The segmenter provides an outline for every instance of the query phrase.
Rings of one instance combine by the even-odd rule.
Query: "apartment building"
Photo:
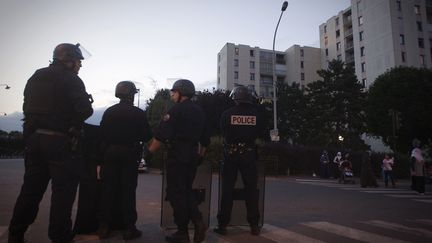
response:
[[[273,51],[240,44],[226,43],[218,54],[217,88],[231,90],[238,85],[242,85],[254,88],[257,93],[262,97],[271,98],[273,93]],[[275,51],[275,72],[277,80],[289,83],[296,82],[303,86],[318,79],[316,71],[321,68],[320,48],[302,47],[298,45],[294,45],[285,51]]]
[[[357,78],[367,89],[379,75],[394,67],[401,66],[432,68],[432,0],[351,0],[351,6],[347,9],[342,11],[319,26],[322,69],[327,67],[328,62],[334,59],[340,59],[346,63],[354,65]]]

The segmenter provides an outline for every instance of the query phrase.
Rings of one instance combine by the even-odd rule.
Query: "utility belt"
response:
[[[226,153],[231,154],[242,154],[249,151],[253,151],[256,149],[256,145],[255,144],[247,143],[232,143],[228,144],[224,144],[224,149]]]
[[[35,133],[44,135],[55,136],[67,136],[67,134],[62,132],[57,131],[48,129],[44,129],[40,128],[35,130]]]

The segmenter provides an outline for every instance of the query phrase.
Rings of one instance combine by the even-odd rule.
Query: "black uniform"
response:
[[[131,101],[121,100],[119,103],[107,109],[104,113],[100,124],[104,143],[106,147],[104,150],[104,160],[102,165],[101,174],[103,186],[102,192],[101,219],[102,223],[110,224],[111,228],[122,228],[126,229],[135,228],[135,224],[137,219],[136,204],[136,193],[138,170],[138,161],[140,160],[142,152],[142,142],[148,142],[152,136],[145,112],[139,108],[135,107]],[[111,213],[116,211],[116,205],[120,205],[121,217],[121,222],[112,219],[117,217]]]
[[[244,186],[247,215],[247,221],[252,226],[258,226],[260,216],[258,206],[258,191],[257,186],[258,176],[256,160],[257,154],[255,140],[264,131],[262,119],[254,105],[246,103],[239,103],[238,105],[227,110],[222,114],[220,122],[221,130],[224,140],[224,162],[222,168],[222,190],[221,207],[217,215],[219,227],[225,227],[229,224],[230,220],[233,202],[233,194],[238,172],[240,170]]]
[[[52,192],[48,235],[53,242],[69,242],[73,237],[71,230],[71,212],[76,192],[78,180],[77,169],[79,154],[75,151],[76,139],[71,140],[70,128],[81,129],[83,123],[93,112],[89,98],[82,81],[73,71],[69,70],[62,64],[56,63],[46,68],[40,69],[28,80],[24,92],[24,102],[23,106],[24,116],[24,133],[26,145],[25,152],[25,167],[24,182],[17,200],[9,228],[9,240],[22,238],[29,225],[33,223],[37,215],[39,204],[51,178]]]
[[[99,215],[101,191],[101,182],[97,176],[97,168],[101,163],[102,159],[101,150],[101,142],[100,127],[95,125],[88,124],[84,124],[83,131],[83,140],[82,144],[83,150],[84,164],[81,172],[81,176],[79,184],[79,194],[77,211],[73,231],[78,234],[87,234],[96,231],[99,225]]]
[[[192,184],[194,180],[198,164],[198,143],[205,147],[211,142],[205,132],[205,115],[201,108],[188,99],[176,104],[168,111],[155,134],[156,139],[168,145],[168,154],[166,164],[166,173],[167,185],[166,190],[167,199],[173,208],[174,220],[180,231],[187,231],[189,221],[196,222],[203,219],[198,207],[197,199],[192,190]]]

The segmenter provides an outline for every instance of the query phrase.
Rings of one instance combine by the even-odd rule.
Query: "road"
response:
[[[250,235],[247,227],[237,226],[228,228],[228,235],[222,237],[209,230],[206,242],[246,242],[250,243],[269,242],[432,242],[432,185],[427,185],[427,195],[419,195],[409,190],[409,181],[398,181],[396,188],[384,188],[379,180],[381,186],[377,188],[361,188],[358,183],[358,178],[356,184],[340,184],[333,180],[324,180],[310,177],[291,177],[266,177],[264,227],[261,235],[257,237]],[[143,231],[143,237],[129,242],[164,242],[165,231],[160,228],[161,191],[162,177],[158,172],[147,174],[140,174],[137,192],[137,202],[138,218],[137,227]],[[22,182],[23,168],[23,160],[0,160],[0,242],[7,242],[7,229],[15,200]],[[29,242],[48,243],[47,230],[50,190],[48,190],[42,201],[36,222],[31,226],[26,236]],[[212,195],[210,215],[210,224],[212,229],[216,224],[218,176],[214,174],[212,182]],[[116,232],[109,240],[99,241],[96,235],[77,235],[75,239],[77,243],[109,242],[110,243],[123,242],[120,232]]]

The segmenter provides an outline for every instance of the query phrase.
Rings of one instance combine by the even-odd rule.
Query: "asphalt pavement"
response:
[[[216,220],[218,189],[218,175],[213,173],[212,180],[211,202],[209,213],[210,228],[205,242],[246,242],[250,243],[265,242],[432,242],[432,185],[427,185],[427,191],[424,196],[409,190],[409,180],[398,180],[395,188],[390,187],[385,188],[379,179],[379,188],[360,188],[358,177],[355,184],[343,184],[333,179],[320,179],[315,177],[295,176],[266,177],[264,208],[264,226],[260,236],[252,236],[246,226],[233,226],[228,228],[228,235],[222,236],[215,234],[211,229],[218,224]],[[162,176],[159,170],[146,174],[140,174],[137,191],[138,228],[143,231],[143,237],[128,242],[165,242],[164,238],[167,231],[160,226],[161,222]],[[22,159],[6,159],[0,161],[0,242],[7,242],[7,230],[13,207],[21,185],[24,168]],[[47,235],[49,208],[50,189],[48,189],[41,203],[38,216],[34,224],[29,229],[25,237],[31,242],[40,243],[50,242]],[[75,236],[75,242],[107,242],[111,243],[123,242],[120,232],[114,232],[111,238],[101,241],[94,235],[79,235]],[[75,204],[74,215],[77,209]]]

